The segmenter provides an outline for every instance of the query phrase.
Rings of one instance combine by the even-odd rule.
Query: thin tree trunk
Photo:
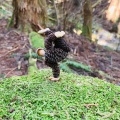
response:
[[[87,38],[91,40],[92,34],[92,7],[91,0],[86,0],[84,6],[83,14],[84,20],[82,31],[83,31],[83,35],[87,37]]]

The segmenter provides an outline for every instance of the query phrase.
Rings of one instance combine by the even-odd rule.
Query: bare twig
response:
[[[9,54],[10,53],[15,51],[19,49],[19,47],[17,47],[9,51],[5,54],[1,56],[0,57],[1,58]]]
[[[85,104],[83,105],[87,108],[91,108],[89,107],[93,106],[97,107],[99,105],[97,104]]]
[[[117,71],[120,71],[120,69],[116,67],[110,66],[109,67]]]
[[[92,6],[93,8],[96,7],[100,2],[101,4],[101,0],[99,0],[93,4]]]
[[[18,68],[16,66],[15,68],[8,72],[5,76],[5,78],[12,72],[16,69]]]

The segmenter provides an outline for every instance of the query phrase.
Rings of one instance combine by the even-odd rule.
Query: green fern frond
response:
[[[72,71],[68,66],[66,63],[61,63],[60,65],[60,69],[64,71],[64,72],[71,73],[72,73]]]
[[[70,60],[66,61],[66,63],[68,66],[72,66],[79,69],[82,69],[88,72],[91,72],[91,67],[86,65],[82,63],[80,63],[73,61],[68,61]]]
[[[42,59],[42,57],[37,55],[38,54],[33,52],[32,51],[31,56],[30,55],[29,53],[28,53],[23,56],[27,59],[29,59],[29,57],[35,58],[33,59]]]
[[[74,67],[78,69],[82,69],[87,72],[92,72],[91,67],[83,64],[84,63],[80,63],[73,61],[67,60],[67,61],[60,64],[60,69],[61,69],[66,72],[69,73],[73,72],[71,68],[70,67],[70,66]]]

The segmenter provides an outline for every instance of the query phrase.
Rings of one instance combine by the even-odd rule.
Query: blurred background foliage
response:
[[[34,20],[30,19],[26,22],[31,21],[36,25],[38,24],[37,21],[33,21],[38,19],[36,15],[35,14],[35,8],[38,9],[36,10],[39,14],[40,12],[39,20],[44,21],[44,19],[48,19],[49,20],[45,23],[40,25],[42,26],[40,27],[44,27],[46,26],[44,24],[48,24],[46,25],[48,27],[52,27],[55,29],[59,29],[66,30],[72,32],[73,32],[73,29],[79,30],[78,29],[82,30],[83,20],[83,9],[85,2],[84,0],[47,0],[42,3],[42,2],[43,1],[39,2],[39,0],[34,0],[33,5],[37,4],[34,9],[34,7],[30,6],[31,7],[27,10],[26,9],[25,7],[26,7],[27,0],[18,1],[16,0],[0,0],[0,18],[11,18],[12,14],[14,10],[12,6],[13,2],[17,1],[19,5],[18,8],[21,9],[21,12],[24,8],[24,13],[25,11],[25,10],[28,12],[32,7],[34,12],[34,17],[31,13],[31,16],[28,17],[31,18],[35,18]],[[105,17],[110,21],[114,23],[118,22],[119,21],[120,13],[120,1],[118,0],[114,1],[114,0],[109,1],[97,0],[91,0],[92,4],[93,14],[93,27],[92,25],[93,30],[97,30],[98,28],[98,23],[100,24],[99,26],[101,26],[102,22],[107,22],[102,20],[105,19]],[[27,17],[23,16],[21,18],[25,19]],[[46,5],[42,8],[41,9],[42,5],[42,4]],[[26,13],[28,14],[30,15],[29,13]],[[41,23],[40,21],[39,25]],[[47,16],[46,14],[47,11]],[[39,7],[39,9],[36,8],[38,8]],[[102,12],[101,10],[102,8]],[[99,11],[99,15],[98,13]],[[95,24],[96,22],[97,24]],[[26,15],[25,13],[24,14]],[[20,17],[20,14],[19,15]],[[39,4],[40,3],[40,5]]]

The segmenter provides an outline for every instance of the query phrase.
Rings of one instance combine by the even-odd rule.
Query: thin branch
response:
[[[5,76],[5,78],[12,72],[16,69],[18,68],[16,66],[15,68],[8,72]]]
[[[10,53],[15,51],[19,49],[19,47],[17,47],[9,51],[5,54],[1,56],[0,57],[1,58],[9,54]]]
[[[99,105],[97,104],[85,104],[83,105],[87,108],[91,108],[89,107],[93,106],[97,107]]]

